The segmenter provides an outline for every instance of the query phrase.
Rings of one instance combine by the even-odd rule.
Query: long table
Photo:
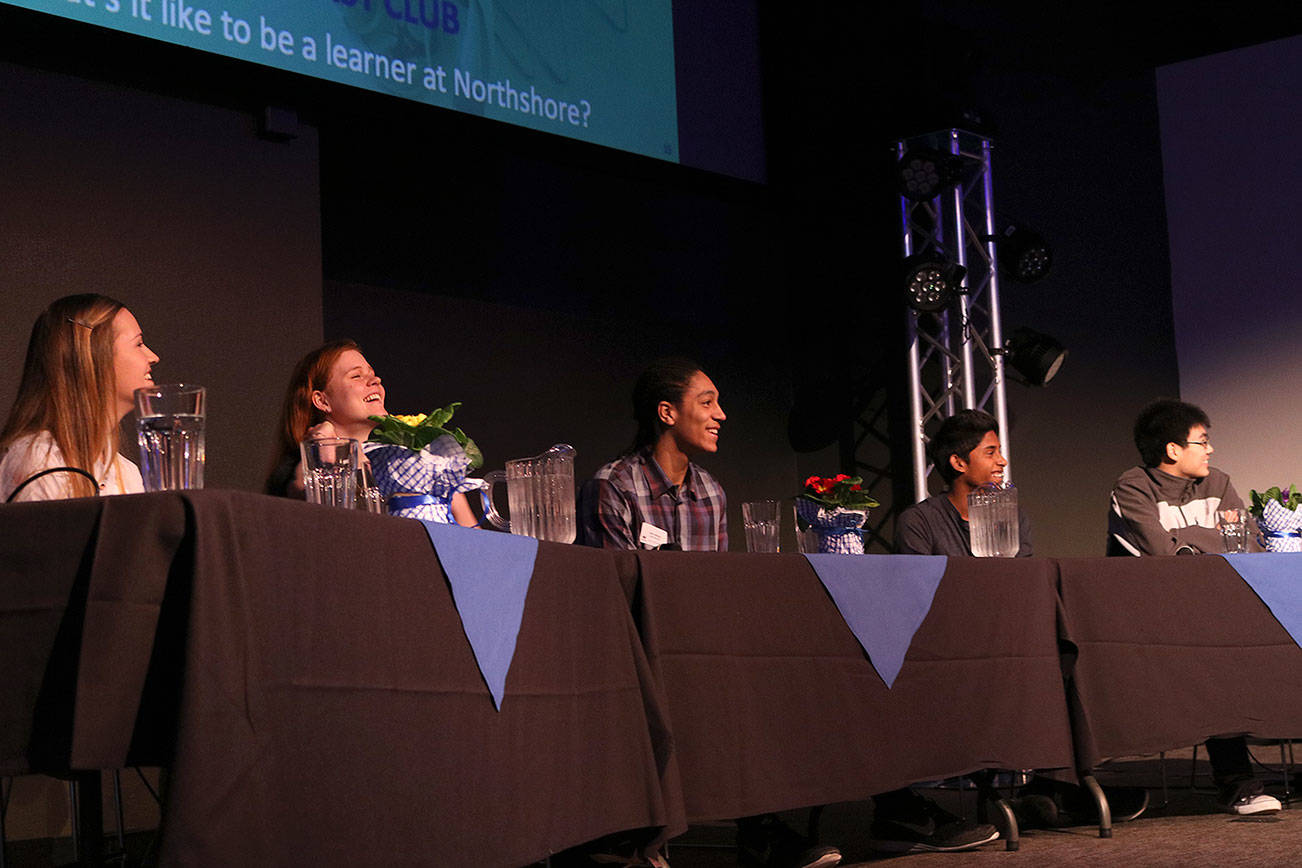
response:
[[[20,665],[0,667],[5,713],[0,769],[117,768],[131,762],[160,762],[171,766],[161,849],[168,864],[410,864],[519,865],[604,834],[647,826],[671,835],[684,829],[670,737],[611,554],[574,546],[540,545],[503,709],[496,711],[470,652],[444,576],[421,524],[234,492],[206,491],[0,507],[0,658]],[[60,723],[57,739],[38,738],[32,720]]]
[[[208,491],[0,506],[0,773],[108,769],[134,763],[170,766],[161,857],[168,863],[524,864],[583,841],[630,828],[672,837],[690,820],[727,818],[863,797],[917,781],[991,768],[1087,769],[1102,757],[1167,749],[1230,733],[1302,735],[1302,653],[1221,558],[951,560],[892,689],[886,688],[804,558],[796,555],[616,553],[540,543],[502,710],[496,711],[467,644],[445,576],[419,523],[233,492]]]
[[[915,635],[896,683],[888,690],[805,559],[789,555],[650,552],[638,554],[640,581],[637,598],[644,643],[666,697],[689,820],[746,816],[800,806],[861,799],[918,781],[940,779],[986,768],[1072,768],[1073,756],[1056,632],[1056,572],[1051,561],[950,559],[930,611]]]
[[[1302,737],[1302,651],[1263,603],[1222,556],[1175,556],[1146,558],[1066,559],[1058,561],[1060,592],[1066,616],[1063,632],[1080,651],[1068,681],[1078,764],[1087,769],[1107,757],[1149,754],[1200,743],[1210,736],[1244,734],[1268,739]],[[1302,556],[1296,556],[1298,593],[1302,597]]]

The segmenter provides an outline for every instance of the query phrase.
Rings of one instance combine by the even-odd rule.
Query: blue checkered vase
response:
[[[415,518],[450,524],[454,522],[451,510],[452,495],[483,487],[483,480],[466,478],[470,462],[461,446],[449,435],[442,435],[418,452],[402,446],[378,443],[365,443],[364,449],[377,485],[388,507],[389,514],[401,517]]]
[[[1279,552],[1302,552],[1302,506],[1297,510],[1290,510],[1274,499],[1268,500],[1258,521],[1258,528],[1261,533],[1261,542],[1266,551]]]
[[[862,528],[866,521],[868,510],[853,510],[840,507],[830,510],[802,497],[797,497],[795,502],[798,517],[805,522],[818,537],[818,553],[864,554]]]

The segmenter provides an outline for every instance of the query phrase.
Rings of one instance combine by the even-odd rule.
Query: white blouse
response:
[[[13,441],[0,460],[0,503],[4,502],[19,484],[40,470],[67,465],[51,433],[46,430],[35,434],[25,435]],[[119,455],[114,454],[107,459],[102,459],[92,471],[98,482],[100,495],[140,493],[144,490],[141,474],[135,464]],[[65,499],[72,496],[68,479],[74,474],[56,473],[39,478],[21,490],[14,502]]]

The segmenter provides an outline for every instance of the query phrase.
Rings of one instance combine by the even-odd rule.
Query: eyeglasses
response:
[[[1189,440],[1185,441],[1186,447],[1196,445],[1201,447],[1206,450],[1211,448],[1211,442],[1209,438],[1205,438],[1202,440]]]

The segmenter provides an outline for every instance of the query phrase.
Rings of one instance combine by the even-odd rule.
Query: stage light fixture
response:
[[[1052,250],[1040,234],[1023,226],[1011,224],[995,238],[1000,270],[1012,279],[1025,283],[1041,280],[1049,271],[1052,264]]]
[[[961,181],[967,165],[961,157],[931,148],[921,147],[908,150],[898,161],[898,180],[901,194],[910,200],[920,202],[932,199],[951,188]]]
[[[1044,386],[1059,372],[1067,354],[1066,348],[1052,337],[1025,327],[1016,329],[1006,343],[1005,353],[1010,364],[1030,386]]]
[[[950,306],[962,291],[961,284],[967,270],[958,264],[919,254],[904,259],[904,281],[907,303],[913,310],[921,312],[938,312]]]

